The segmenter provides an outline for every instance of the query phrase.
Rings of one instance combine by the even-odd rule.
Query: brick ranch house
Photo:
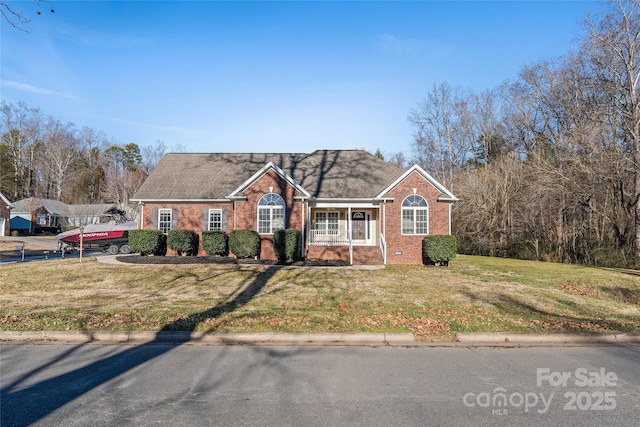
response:
[[[192,229],[200,235],[202,230],[257,230],[261,237],[261,258],[274,260],[273,233],[276,229],[293,228],[300,230],[303,242],[300,255],[308,259],[344,260],[352,264],[393,264],[422,263],[422,241],[425,234],[451,234],[451,204],[459,199],[416,164],[405,171],[362,150],[323,150],[307,154],[282,154],[172,153],[165,155],[131,200],[140,204],[140,229],[160,229],[166,233],[172,229]],[[207,255],[200,246],[198,255]]]

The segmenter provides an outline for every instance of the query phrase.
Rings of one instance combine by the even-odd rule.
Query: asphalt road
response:
[[[186,425],[261,426],[481,426],[485,425],[526,426],[552,425],[575,426],[640,426],[640,347],[613,347],[483,348],[451,347],[414,348],[392,347],[302,347],[169,345],[158,343],[139,346],[83,345],[0,345],[1,386],[0,407],[2,426]]]
[[[45,250],[25,250],[24,258],[19,251],[15,251],[0,253],[0,264],[10,264],[24,262],[31,262],[57,259],[58,260],[64,261],[64,259],[78,259],[81,253],[77,250],[72,252],[63,254],[52,250],[47,254],[45,254]],[[93,257],[105,255],[106,253],[92,249],[83,251],[83,257]]]

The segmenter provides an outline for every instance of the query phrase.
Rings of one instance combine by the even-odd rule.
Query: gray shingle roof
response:
[[[14,212],[31,212],[33,209],[43,207],[49,212],[62,217],[90,215],[96,215],[103,214],[117,206],[114,204],[91,204],[69,205],[57,200],[30,197],[26,199],[21,200],[14,203]]]
[[[298,153],[263,154],[201,153],[171,153],[164,156],[134,196],[132,200],[187,200],[224,199],[268,163],[272,162],[291,177],[313,197],[320,198],[373,198],[402,174],[403,170],[381,160],[365,151],[359,150],[321,150],[310,154]]]

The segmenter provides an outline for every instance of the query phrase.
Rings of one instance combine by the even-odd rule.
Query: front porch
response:
[[[380,209],[376,206],[319,206],[309,208],[307,223],[306,255],[307,259],[341,260],[357,265],[380,265],[385,263],[385,247],[380,225]]]

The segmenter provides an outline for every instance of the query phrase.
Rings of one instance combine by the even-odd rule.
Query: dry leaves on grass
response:
[[[589,297],[599,299],[611,300],[625,304],[640,305],[640,289],[636,289],[612,285],[607,286],[601,285],[586,285],[576,284],[569,281],[557,283],[556,288],[560,289],[573,295]]]
[[[600,292],[599,288],[594,286],[580,285],[568,282],[557,283],[556,287],[564,291],[573,295],[591,297],[596,298],[600,298]]]
[[[417,318],[401,313],[396,314],[356,315],[353,320],[355,324],[359,324],[366,328],[378,328],[387,325],[395,328],[402,327],[410,329],[415,335],[422,336],[426,336],[441,335],[450,331],[449,325],[440,321],[434,319],[430,317],[421,317]]]

